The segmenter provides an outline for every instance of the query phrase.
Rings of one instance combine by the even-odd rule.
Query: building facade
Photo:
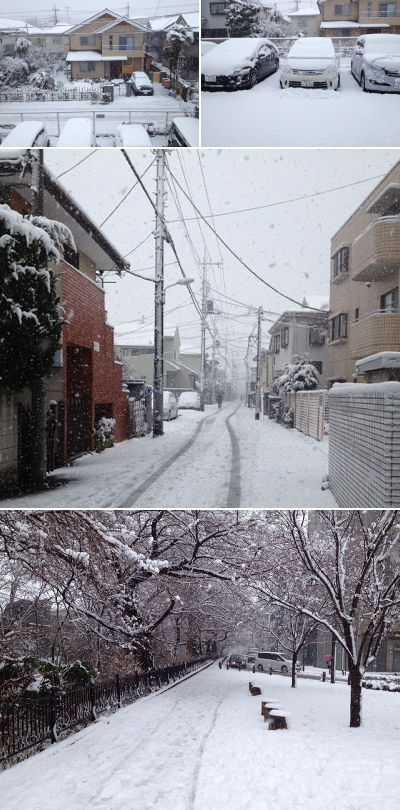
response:
[[[320,312],[309,309],[285,311],[272,326],[269,331],[271,338],[269,349],[265,362],[265,372],[267,376],[267,387],[271,387],[274,380],[281,375],[284,364],[293,363],[294,356],[307,359],[318,371],[320,382],[320,387],[324,388],[326,384],[326,346],[328,322],[327,302],[323,301]]]
[[[399,379],[396,369],[391,369],[386,353],[399,353],[400,345],[399,280],[400,262],[400,163],[399,161],[334,236],[331,245],[330,307],[328,355],[328,376],[329,384],[336,382],[365,382],[363,374],[356,370],[356,361],[376,355],[377,371],[380,363],[386,373],[380,380]]]
[[[339,4],[332,0],[318,0],[318,6],[321,13],[320,35],[330,37],[357,37],[369,33],[400,33],[400,4],[395,2],[389,3],[378,0],[353,0],[345,4]]]
[[[144,25],[105,9],[82,23],[69,29],[66,33],[69,37],[69,51],[66,57],[70,70],[70,80],[83,79],[118,79],[132,74],[133,71],[145,71],[145,45],[144,40],[145,34],[149,29]]]

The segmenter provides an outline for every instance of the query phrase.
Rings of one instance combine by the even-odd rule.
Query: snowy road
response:
[[[363,93],[347,67],[341,70],[341,86],[338,91],[328,90],[291,88],[283,91],[279,86],[279,71],[250,90],[229,93],[221,92],[202,92],[202,146],[315,147],[369,147],[400,146],[400,99],[398,94]]]
[[[262,699],[275,698],[292,714],[290,731],[269,732],[260,713],[260,698],[250,696],[248,689],[249,672],[222,669],[215,664],[167,691],[153,694],[111,715],[60,743],[0,774],[1,810],[41,810],[49,805],[53,810],[214,810],[310,810],[378,810],[397,810],[400,771],[397,754],[400,725],[400,693],[363,691],[364,725],[359,729],[349,729],[349,689],[346,683],[333,684],[299,679],[296,690],[290,688],[290,678],[259,674],[251,678],[262,690]]]
[[[154,438],[149,436],[124,442],[100,454],[89,454],[79,459],[73,467],[57,470],[53,475],[62,485],[46,492],[0,501],[2,507],[74,507],[217,508],[233,507],[329,508],[337,505],[330,490],[321,490],[321,484],[328,471],[328,441],[317,442],[295,430],[288,430],[268,419],[255,420],[254,411],[236,403],[229,403],[219,411],[213,406],[206,406],[205,412],[181,411],[178,419],[164,424],[165,436]]]

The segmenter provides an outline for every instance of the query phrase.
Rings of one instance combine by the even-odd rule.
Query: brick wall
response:
[[[400,507],[400,382],[394,382],[377,384],[336,384],[329,392],[330,433],[329,474],[330,487],[340,508]]]
[[[104,292],[97,284],[63,261],[61,267],[61,300],[68,322],[63,328],[62,340],[64,361],[64,392],[68,391],[67,378],[67,347],[80,347],[91,352],[91,369],[87,369],[91,376],[91,401],[92,423],[96,406],[112,403],[112,414],[116,421],[114,435],[117,442],[125,440],[127,436],[127,395],[122,392],[122,365],[114,360],[114,329],[105,323]]]

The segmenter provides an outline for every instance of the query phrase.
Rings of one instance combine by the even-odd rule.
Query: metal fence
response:
[[[119,124],[141,124],[147,127],[150,134],[166,135],[169,131],[173,117],[187,114],[188,110],[182,111],[178,109],[168,110],[156,108],[154,110],[148,109],[118,109],[97,111],[92,108],[88,109],[51,111],[47,110],[31,112],[16,111],[12,112],[0,112],[0,127],[10,130],[18,121],[40,120],[46,123],[47,131],[51,137],[59,137],[63,125],[68,119],[78,117],[92,118],[94,131],[97,137],[114,135],[116,128]],[[3,137],[7,133],[3,132]],[[194,109],[190,112],[195,113]]]
[[[194,671],[213,657],[207,657],[145,673],[136,673],[121,677],[117,674],[114,679],[90,685],[61,693],[55,693],[31,700],[22,700],[0,707],[0,762],[5,762],[13,757],[48,741],[55,743],[63,733],[93,721],[103,712],[122,707],[123,702],[129,702],[159,689],[163,686],[175,681]]]

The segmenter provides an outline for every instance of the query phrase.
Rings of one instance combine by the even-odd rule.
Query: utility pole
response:
[[[331,646],[331,669],[330,676],[331,683],[335,683],[335,679],[336,659],[336,638],[333,633],[332,635]]]
[[[262,307],[259,307],[258,314],[257,348],[257,356],[256,377],[255,400],[255,419],[259,420],[260,416],[261,404],[261,360],[262,338],[262,318],[263,312]]]
[[[203,412],[204,410],[204,400],[205,396],[204,391],[205,387],[206,353],[206,328],[207,324],[206,320],[208,311],[207,306],[208,294],[209,290],[207,280],[207,265],[213,265],[220,266],[221,262],[207,262],[205,249],[204,254],[202,280],[202,293],[201,316],[201,354],[200,377],[200,407]]]
[[[53,9],[54,11],[54,25],[57,25],[58,22],[57,13],[59,10],[56,6],[55,4]]]
[[[32,446],[30,483],[34,488],[42,486],[45,480],[46,474],[46,394],[44,379],[40,379],[31,385],[32,429]],[[43,171],[43,149],[38,149],[33,151],[32,174],[32,216],[43,216],[43,209],[44,176]]]
[[[154,380],[153,403],[153,437],[163,435],[163,375],[164,371],[163,364],[164,302],[164,241],[165,237],[164,220],[164,190],[165,168],[165,153],[164,149],[158,149],[156,156],[157,167],[156,190],[156,217],[155,240],[155,324],[154,347]]]

